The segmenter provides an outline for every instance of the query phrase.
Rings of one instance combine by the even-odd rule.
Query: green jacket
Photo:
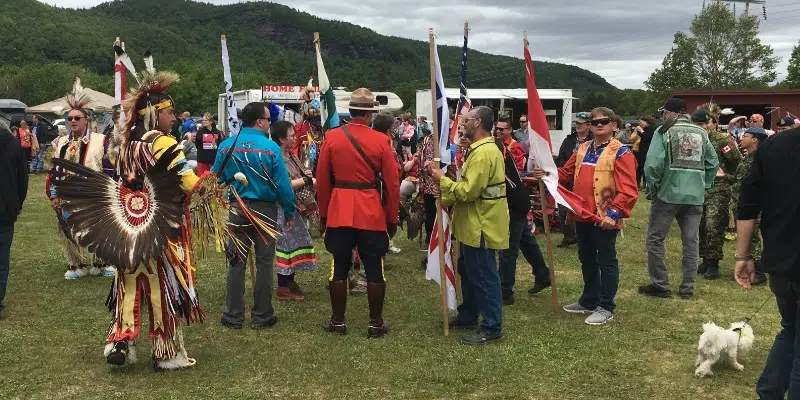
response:
[[[646,181],[646,187],[645,191],[648,199],[655,195],[662,201],[671,204],[704,205],[705,191],[713,186],[714,178],[718,169],[718,162],[716,154],[712,145],[703,129],[691,123],[687,117],[681,115],[671,127],[670,120],[656,130],[647,154],[644,170]],[[665,125],[670,126],[665,131]]]
[[[492,136],[470,144],[460,178],[457,182],[445,177],[441,177],[440,188],[443,205],[453,206],[451,214],[454,235],[461,242],[471,247],[480,248],[481,234],[483,235],[486,248],[500,250],[509,248],[509,224],[510,220],[508,207],[504,160]]]
[[[709,140],[714,148],[719,162],[719,166],[723,171],[725,175],[721,177],[715,175],[714,186],[709,190],[709,194],[714,193],[723,193],[728,194],[732,184],[735,182],[737,168],[742,160],[742,156],[735,142],[725,133],[718,131],[708,133]]]

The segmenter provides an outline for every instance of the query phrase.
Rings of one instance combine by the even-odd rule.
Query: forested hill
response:
[[[416,90],[429,86],[428,46],[426,42],[380,35],[369,29],[343,22],[325,20],[288,7],[271,3],[252,2],[219,6],[183,0],[118,0],[87,9],[77,10],[54,7],[31,0],[2,0],[0,47],[0,98],[17,98],[30,105],[46,101],[63,94],[69,87],[72,75],[78,74],[86,80],[86,85],[108,93],[112,92],[113,54],[111,47],[115,37],[121,37],[136,66],[141,67],[140,55],[149,49],[154,55],[157,69],[170,69],[178,72],[182,78],[172,91],[180,108],[198,112],[214,109],[217,94],[223,90],[219,43],[220,34],[227,34],[235,89],[256,88],[264,84],[304,84],[314,67],[313,32],[320,31],[325,65],[332,85],[352,88],[366,86],[374,90],[390,90],[398,93],[409,106]],[[525,86],[522,59],[469,51],[470,87],[516,88]],[[602,77],[578,67],[554,63],[536,62],[537,85],[542,88],[573,88],[579,96],[589,91],[613,89]],[[460,64],[460,48],[440,45],[439,52],[446,82],[450,86],[457,86]]]

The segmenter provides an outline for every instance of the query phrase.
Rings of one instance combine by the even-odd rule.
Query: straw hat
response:
[[[375,97],[372,92],[365,88],[359,88],[352,93],[347,108],[355,110],[376,111],[380,110],[379,103],[375,99]]]

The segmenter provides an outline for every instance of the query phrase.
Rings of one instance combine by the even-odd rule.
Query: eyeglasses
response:
[[[612,122],[610,118],[603,118],[601,119],[594,119],[590,121],[591,125],[596,127],[608,125],[608,124]]]
[[[85,117],[79,116],[75,116],[71,117],[67,117],[66,120],[69,121],[79,121],[83,119]]]

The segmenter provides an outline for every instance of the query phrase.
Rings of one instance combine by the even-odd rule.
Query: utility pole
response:
[[[749,15],[749,6],[751,3],[756,4],[764,4],[767,2],[764,0],[717,0],[732,3],[745,3],[745,15]]]

